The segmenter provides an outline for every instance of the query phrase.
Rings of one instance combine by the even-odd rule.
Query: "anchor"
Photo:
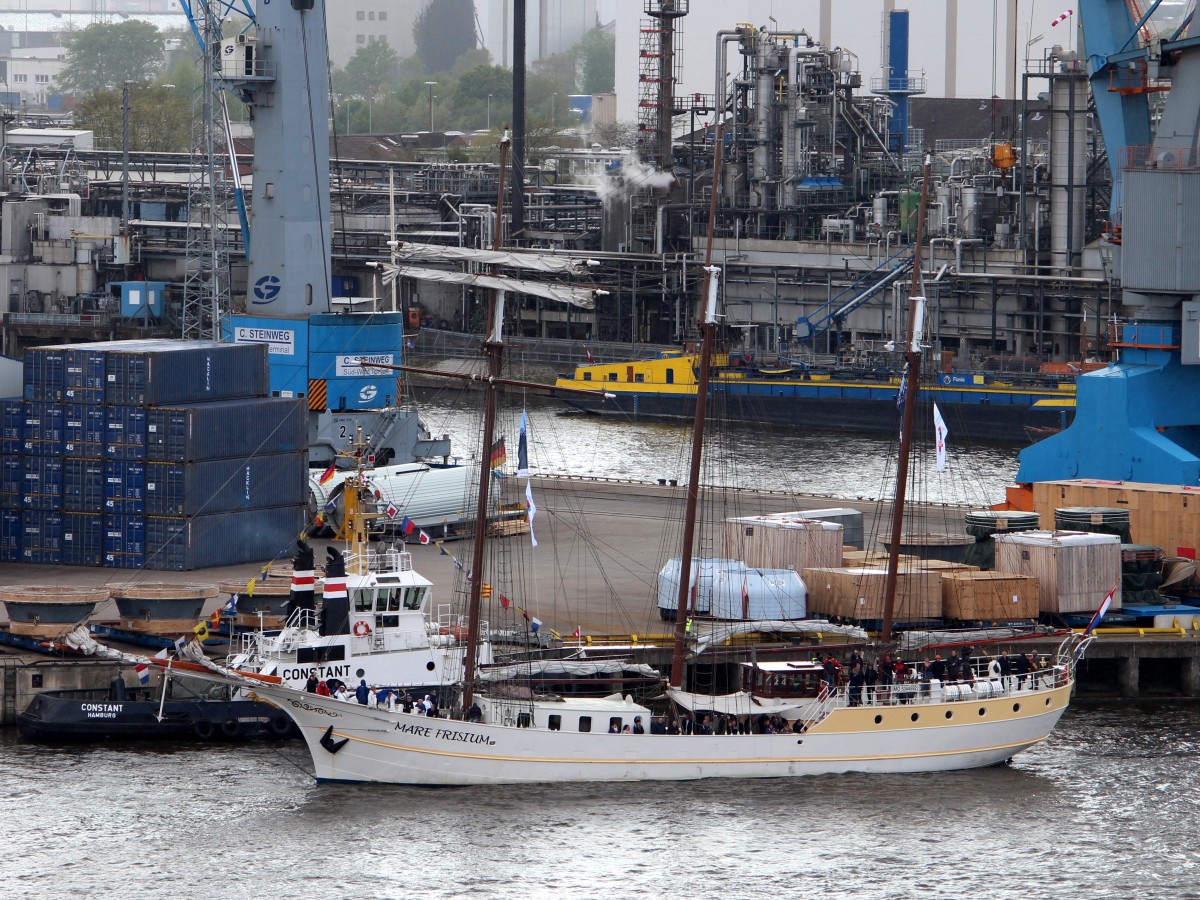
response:
[[[344,747],[349,741],[348,737],[337,741],[332,736],[334,726],[330,725],[318,743],[329,752],[334,755]]]

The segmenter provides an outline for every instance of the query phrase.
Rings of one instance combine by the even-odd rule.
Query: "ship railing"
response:
[[[393,548],[377,549],[372,548],[365,551],[365,559],[367,571],[378,573],[383,572],[407,572],[413,570],[411,553]],[[352,554],[346,558],[347,571],[356,571],[356,564],[360,558],[360,554]]]
[[[824,686],[817,698],[806,707],[801,717],[811,723],[825,717],[832,709],[843,707],[917,706],[958,702],[973,702],[1007,696],[1028,696],[1070,684],[1069,667],[1057,665],[1036,669],[1028,673],[959,681],[923,680],[902,680],[889,685],[864,686],[857,691],[844,684],[832,690]]]
[[[293,652],[306,633],[319,631],[319,613],[314,609],[297,609],[292,612],[285,625],[277,634],[266,635],[258,631],[242,632],[239,636],[240,652],[252,658],[278,658],[282,653]]]

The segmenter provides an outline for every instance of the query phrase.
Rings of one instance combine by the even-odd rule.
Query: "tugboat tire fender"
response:
[[[291,720],[285,716],[278,716],[270,720],[269,729],[274,735],[281,737],[286,736],[289,732],[291,728]]]
[[[237,737],[239,730],[239,723],[234,719],[228,719],[221,723],[220,730],[223,737],[230,739]]]
[[[208,740],[212,738],[215,732],[215,724],[211,721],[202,719],[192,723],[191,729],[196,738],[203,740]]]

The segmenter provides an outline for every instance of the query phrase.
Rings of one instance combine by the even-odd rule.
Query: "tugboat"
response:
[[[328,546],[322,586],[322,610],[316,610],[314,550],[306,540],[299,540],[293,563],[292,591],[284,627],[280,630],[256,630],[241,634],[241,644],[228,660],[231,668],[279,677],[288,686],[304,689],[312,677],[319,682],[339,681],[352,691],[362,682],[373,688],[385,687],[420,694],[446,690],[463,677],[466,629],[465,619],[450,614],[448,605],[435,609],[431,582],[413,570],[411,553],[394,546],[374,549],[369,540],[383,531],[380,519],[395,519],[379,506],[365,463],[370,448],[359,431],[348,455],[356,459],[356,467],[346,477],[339,495],[343,504],[345,547]],[[486,641],[479,646],[478,665],[492,663],[492,645]]]
[[[108,687],[49,691],[38,694],[15,721],[23,738],[44,743],[68,743],[161,740],[239,741],[295,737],[299,734],[289,717],[273,706],[248,699],[236,699],[233,690],[222,685],[206,684],[189,679],[167,679],[162,694],[152,688],[129,688],[121,676],[115,676]]]

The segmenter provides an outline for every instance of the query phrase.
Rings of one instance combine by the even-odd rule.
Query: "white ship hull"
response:
[[[302,694],[275,686],[263,686],[256,691],[288,713],[298,724],[312,756],[317,780],[438,785],[786,777],[854,772],[899,773],[944,771],[996,765],[1048,737],[1069,702],[1070,683],[1058,687],[1009,693],[997,698],[913,705],[836,707],[804,734],[685,735],[584,733],[474,723],[394,712]]]

